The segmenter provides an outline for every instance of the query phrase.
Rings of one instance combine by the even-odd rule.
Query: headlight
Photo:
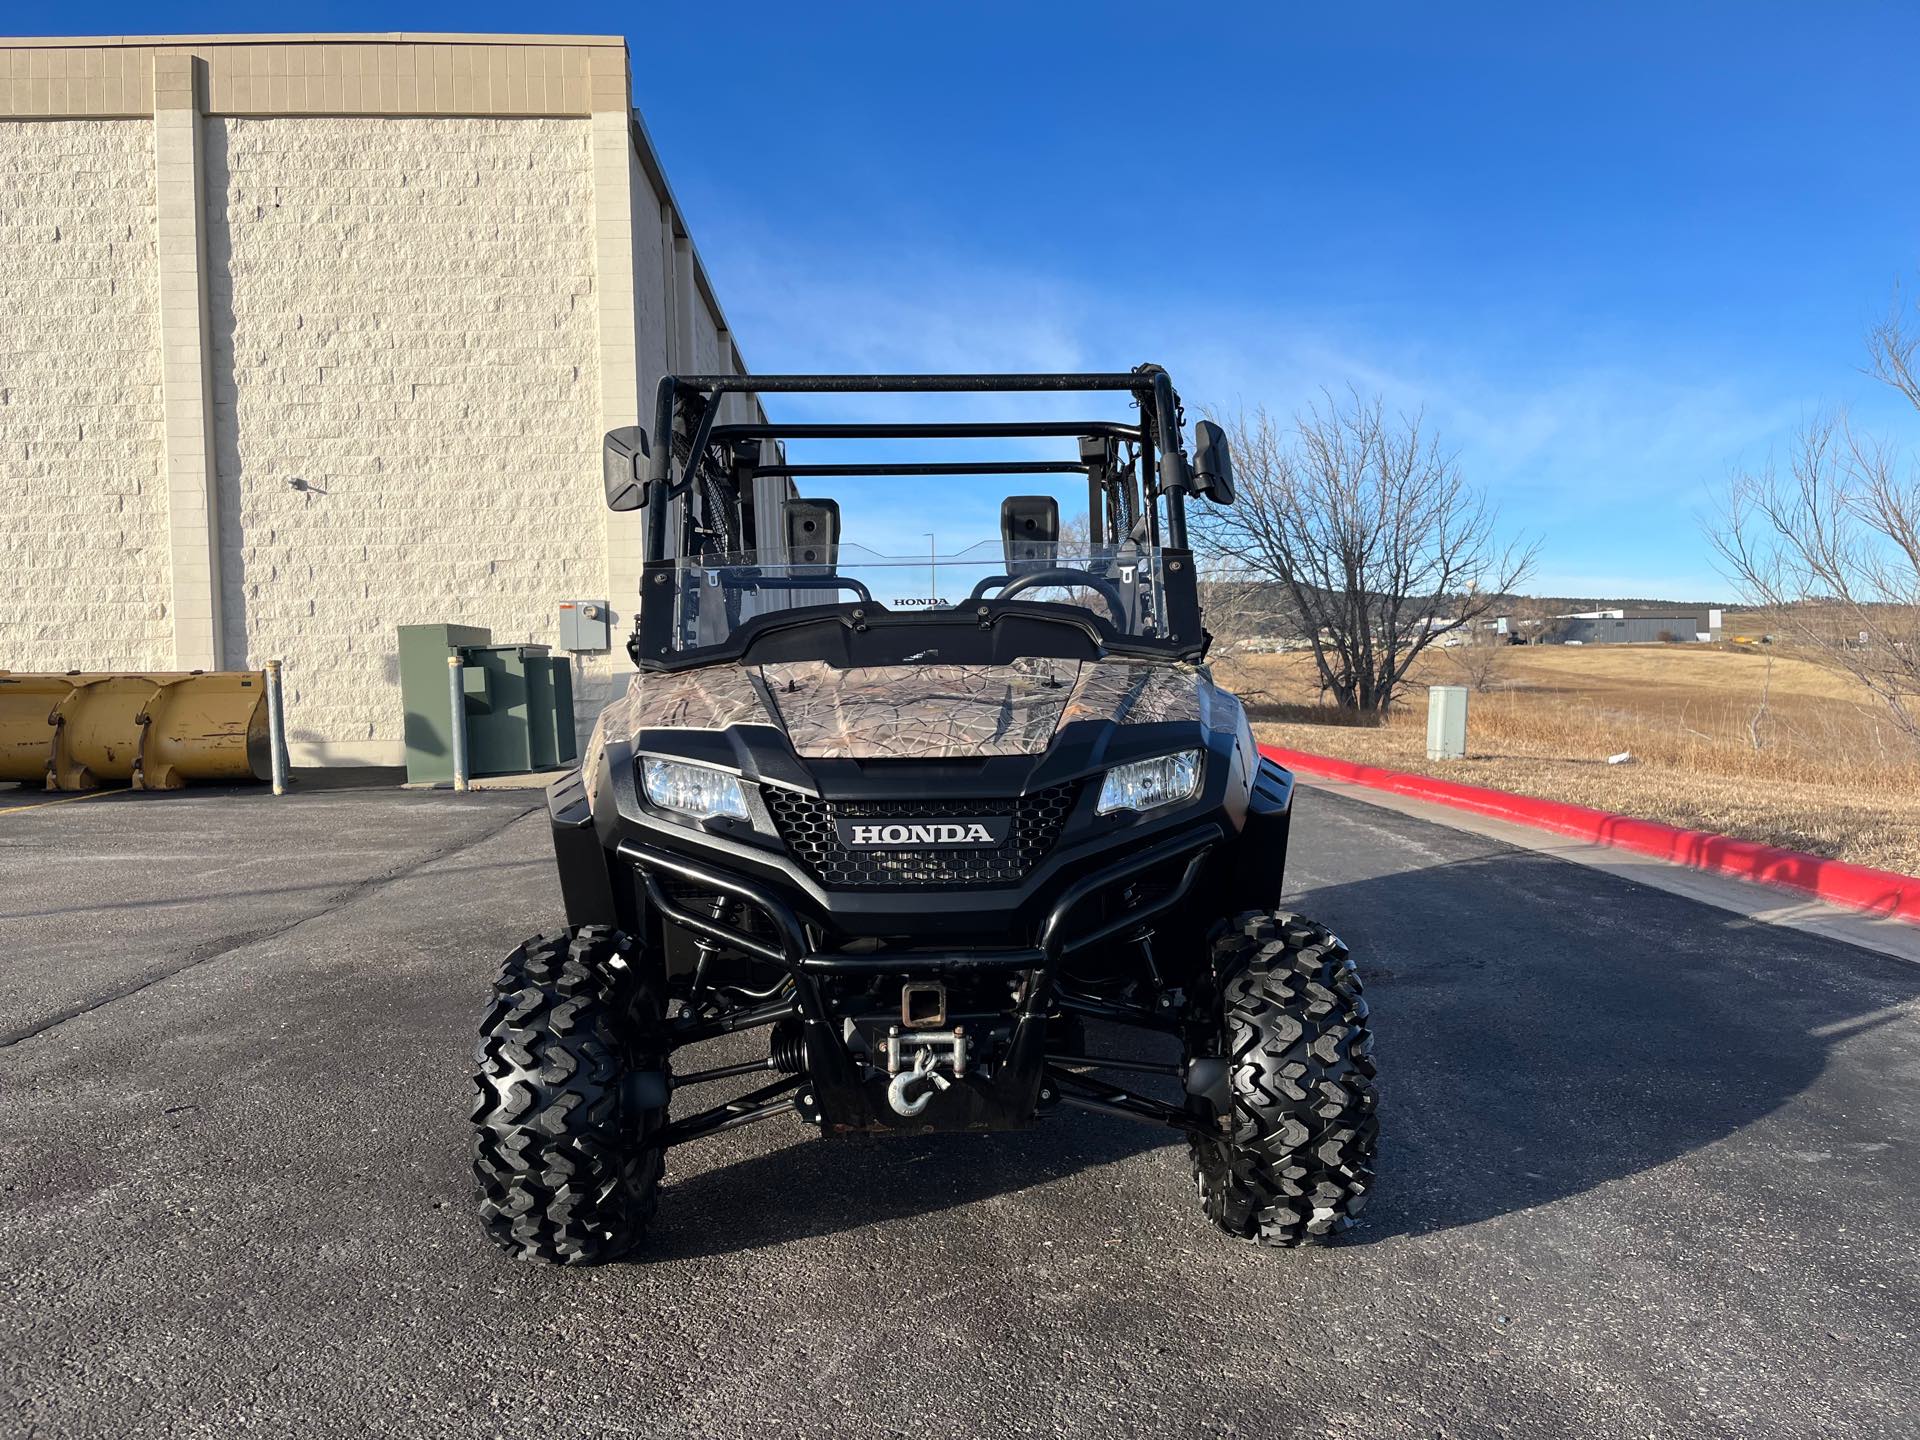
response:
[[[1114,768],[1106,774],[1095,812],[1102,815],[1121,810],[1148,811],[1189,799],[1198,791],[1201,772],[1200,751],[1190,750],[1171,755],[1127,764]]]
[[[700,819],[726,817],[746,820],[748,812],[742,788],[736,776],[706,766],[647,757],[643,763],[644,788],[647,799],[656,806]]]

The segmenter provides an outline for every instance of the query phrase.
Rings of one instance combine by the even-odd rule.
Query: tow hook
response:
[[[935,1093],[950,1088],[951,1082],[934,1068],[934,1053],[929,1049],[922,1049],[916,1058],[913,1069],[899,1073],[889,1083],[887,1095],[890,1106],[901,1116],[911,1118],[923,1112],[931,1101]],[[923,1081],[930,1082],[917,1098],[909,1100],[907,1094],[909,1088]]]

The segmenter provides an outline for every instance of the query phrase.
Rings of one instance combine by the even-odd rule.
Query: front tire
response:
[[[1227,1058],[1225,1116],[1199,1101],[1195,1109],[1222,1125],[1219,1136],[1189,1136],[1193,1175],[1207,1217],[1228,1234],[1265,1245],[1287,1247],[1325,1240],[1352,1226],[1373,1185],[1372,1164],[1378,1130],[1368,1011],[1357,970],[1343,943],[1327,929],[1290,913],[1245,913],[1218,928],[1210,945],[1218,1008],[1190,1041],[1189,1054]]]
[[[601,1263],[623,1255],[638,1241],[654,1211],[664,1154],[649,1138],[665,1122],[665,1104],[647,1104],[664,1068],[663,998],[638,947],[625,935],[604,927],[584,927],[568,935],[535,937],[512,951],[503,964],[475,1053],[474,1166],[482,1222],[491,1239],[515,1256],[568,1266]]]

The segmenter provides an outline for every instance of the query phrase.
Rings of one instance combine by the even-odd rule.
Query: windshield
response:
[[[886,555],[850,543],[833,547],[832,563],[799,563],[786,556],[747,552],[672,561],[677,601],[672,628],[674,647],[681,652],[725,645],[747,623],[776,612],[854,607],[889,613],[974,613],[984,604],[993,612],[1026,605],[1067,606],[1088,612],[1115,638],[1150,642],[1170,639],[1161,551],[1147,546],[1060,545],[1057,553],[1008,563],[1000,542],[994,540],[952,554]]]

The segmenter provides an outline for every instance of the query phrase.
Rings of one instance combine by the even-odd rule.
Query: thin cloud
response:
[[[865,372],[1112,369],[1152,359],[1171,368],[1191,409],[1264,406],[1282,416],[1347,385],[1424,415],[1476,483],[1486,487],[1511,524],[1545,539],[1538,587],[1560,593],[1707,595],[1719,592],[1695,518],[1733,462],[1777,442],[1802,413],[1799,401],[1754,394],[1733,380],[1576,364],[1542,374],[1504,374],[1465,337],[1453,347],[1383,339],[1352,319],[1271,314],[1254,305],[1197,307],[1101,292],[1067,280],[943,255],[846,274],[837,257],[810,258],[780,246],[732,246],[723,263],[729,307],[756,369]],[[881,486],[846,484],[847,535],[882,549],[923,545],[922,533],[937,522],[943,549],[996,534],[998,494],[947,486],[932,513]],[[1007,418],[1060,412],[1058,396],[888,397],[784,397],[775,408],[791,416]],[[995,452],[1009,457],[1053,454],[1044,443],[1004,442]],[[1031,486],[1061,495],[1063,509],[1084,508],[1067,487]]]

